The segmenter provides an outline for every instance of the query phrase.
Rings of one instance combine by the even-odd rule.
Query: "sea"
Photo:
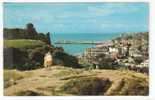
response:
[[[70,34],[64,33],[65,34],[61,33],[55,33],[50,35],[51,39],[51,42],[54,46],[59,47],[63,47],[66,53],[68,53],[72,55],[79,55],[83,54],[86,48],[92,48],[96,46],[93,44],[55,44],[55,42],[61,41],[65,41],[63,40],[68,41],[91,41],[95,42],[104,41],[110,40],[114,38],[118,37],[122,34],[120,33],[106,33],[100,34],[102,33],[98,34],[100,33],[76,33],[75,34],[69,33]]]

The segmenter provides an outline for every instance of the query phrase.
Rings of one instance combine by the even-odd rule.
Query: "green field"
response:
[[[4,40],[4,46],[7,47],[21,48],[27,48],[40,47],[44,45],[45,45],[45,43],[39,40],[23,39],[18,39],[14,40]]]

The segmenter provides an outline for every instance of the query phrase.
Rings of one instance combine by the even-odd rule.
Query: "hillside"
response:
[[[94,70],[76,69],[68,68],[61,66],[52,66],[52,70],[48,70],[44,68],[30,71],[26,71],[22,72],[15,70],[5,70],[4,73],[4,84],[5,86],[4,91],[4,95],[30,95],[28,96],[37,95],[49,95],[47,96],[54,95],[105,95],[148,95],[148,89],[149,85],[148,76],[144,74],[138,73],[132,71],[126,70],[100,70],[96,69]]]
[[[49,32],[46,34],[37,32],[33,24],[32,23],[28,23],[24,29],[20,28],[11,28],[13,29],[4,28],[4,68],[7,69],[11,69],[26,70],[30,70],[40,68],[42,67],[44,60],[44,56],[47,52],[51,52],[54,56],[53,60],[54,59],[59,60],[59,62],[62,62],[64,66],[65,65],[69,66],[76,65],[74,66],[78,65],[78,63],[75,57],[65,53],[62,47],[54,47],[51,42],[50,34]],[[58,64],[60,63],[56,63],[54,64]]]

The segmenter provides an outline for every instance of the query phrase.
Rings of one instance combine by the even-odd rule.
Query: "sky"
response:
[[[100,34],[108,33],[129,32],[139,32],[148,31],[149,15],[149,7],[148,3],[4,3],[4,25],[2,25],[6,28],[25,28],[26,23],[33,23],[37,31],[45,33],[46,32],[57,33],[61,33],[65,34],[70,33],[102,33]]]

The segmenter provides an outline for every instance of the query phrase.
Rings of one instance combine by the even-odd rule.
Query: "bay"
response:
[[[63,47],[65,51],[66,52],[73,55],[79,55],[83,53],[84,53],[84,52],[86,48],[91,48],[96,46],[92,44],[55,44],[55,42],[60,41],[65,41],[63,40],[68,41],[92,41],[96,42],[101,41],[105,41],[110,40],[117,37],[121,35],[120,33],[105,33],[101,34],[95,33],[75,33],[77,34],[73,33],[74,34],[70,33],[68,34],[66,33],[53,33],[55,34],[51,34],[51,41],[54,46],[59,47]]]

